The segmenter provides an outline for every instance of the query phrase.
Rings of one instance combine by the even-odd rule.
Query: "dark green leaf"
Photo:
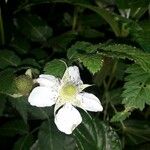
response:
[[[27,106],[28,108],[27,104],[26,99],[23,97],[15,99],[10,99],[11,105],[12,103],[12,107],[14,107],[16,109],[23,119],[26,124],[27,122],[28,115],[28,111]]]
[[[19,65],[20,65],[21,61],[19,57],[13,52],[9,50],[2,50],[4,51],[0,51],[0,68],[3,69],[9,66],[15,66],[15,67]]]
[[[14,69],[7,69],[5,70],[0,72],[0,93],[6,94],[10,95],[8,94],[13,94],[14,92],[13,84],[14,78]]]
[[[46,42],[48,38],[52,36],[52,30],[40,17],[32,15],[28,15],[30,16],[23,16],[19,18],[18,17],[18,22],[17,26],[23,34],[27,36],[27,37],[33,41],[40,42]]]
[[[38,140],[40,150],[73,150],[77,149],[75,147],[75,143],[71,135],[66,135],[62,133],[58,130],[54,124],[54,120],[50,120],[50,123],[46,121],[41,125],[38,137],[39,142]]]
[[[29,150],[32,145],[33,141],[33,137],[31,135],[27,135],[25,136],[24,136],[20,138],[19,139],[14,145],[13,150]]]
[[[81,150],[121,150],[121,144],[118,136],[116,132],[108,125],[98,119],[92,119],[89,115],[85,114],[84,116],[82,114],[82,117],[84,117],[83,121],[81,125],[76,129],[74,133],[75,133],[75,137],[77,141],[78,149]]]
[[[13,48],[14,47],[16,52],[18,52],[20,54],[24,54],[28,53],[30,49],[30,45],[28,41],[25,39],[21,37],[16,37],[12,42],[11,44]]]
[[[6,98],[5,96],[0,94],[0,117],[2,115],[5,108]]]
[[[70,43],[76,38],[77,34],[76,32],[70,31],[71,32],[67,32],[60,35],[56,37],[51,38],[48,42],[48,45],[54,49],[54,51],[59,52],[64,52]]]
[[[144,142],[145,144],[146,140],[148,143],[150,140],[150,122],[148,121],[132,120],[128,120],[124,122],[125,128],[126,126],[125,131],[125,136],[128,143],[128,144],[136,146],[135,145],[135,144],[139,144]],[[143,150],[145,150],[144,148]]]
[[[10,137],[17,135],[17,134],[21,135],[28,134],[28,130],[29,130],[27,125],[21,120],[13,120],[15,121],[10,121],[1,125],[0,128],[0,135],[7,136],[12,136]]]

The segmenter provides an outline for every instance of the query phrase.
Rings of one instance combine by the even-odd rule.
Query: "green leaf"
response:
[[[62,61],[58,59],[55,59],[47,63],[46,64],[44,68],[44,73],[47,74],[53,75],[61,78],[63,75],[65,71],[66,67],[65,62]]]
[[[150,54],[148,53],[146,53],[135,47],[130,46],[125,44],[99,44],[95,46],[99,52],[100,54],[105,56],[106,55],[112,57],[124,59],[126,58],[131,60],[140,65],[145,71],[149,72],[150,70]]]
[[[131,112],[125,111],[121,111],[123,112],[118,112],[111,118],[111,122],[118,122],[123,121],[131,115]]]
[[[15,47],[15,51],[20,54],[24,54],[28,53],[30,49],[30,45],[28,41],[25,39],[21,37],[15,37],[11,44],[14,49]]]
[[[14,66],[15,67],[19,65],[20,65],[21,61],[19,57],[13,52],[9,50],[2,50],[4,51],[0,51],[0,69],[3,69],[9,66]]]
[[[34,119],[38,120],[37,119],[43,120],[48,119],[48,118],[53,116],[54,115],[53,112],[53,107],[49,107],[43,108],[31,106],[32,105],[28,104],[28,108],[29,118],[31,120],[36,120]]]
[[[143,110],[146,104],[150,105],[150,75],[149,73],[144,71],[140,66],[136,65],[132,65],[127,69],[126,73],[128,73],[128,76],[125,78],[126,82],[124,86],[125,91],[124,89],[122,96],[123,96],[123,104],[125,104],[125,107],[130,108],[140,108],[138,109]]]
[[[80,54],[76,56],[79,61],[83,63],[83,64],[90,72],[94,74],[100,70],[102,68],[103,64],[103,60],[102,56],[101,56],[97,54],[90,54],[92,55],[89,54],[85,55],[87,54],[83,55],[85,54]]]
[[[25,16],[19,17],[17,20],[17,24],[18,22],[17,26],[23,34],[27,36],[30,40],[37,42],[46,42],[48,38],[50,38],[52,35],[52,30],[40,17],[33,15],[28,15],[30,16]]]
[[[27,123],[28,113],[28,109],[26,99],[23,97],[22,97],[15,99],[11,99],[9,100],[13,108],[14,107],[16,109],[23,119],[25,123]]]
[[[14,145],[13,150],[29,150],[32,145],[33,141],[33,139],[32,135],[27,135],[25,136],[24,136],[18,139],[16,143]]]
[[[12,94],[14,93],[13,83],[14,79],[14,69],[7,69],[0,72],[0,93],[5,94],[9,94],[7,95]]]
[[[19,134],[19,135],[23,135],[28,134],[28,130],[29,130],[27,125],[21,120],[14,120],[12,121],[8,121],[8,122],[1,125],[0,128],[0,135],[4,136],[8,136],[12,137]]]
[[[84,117],[82,114],[83,120],[83,121],[81,125],[75,130],[74,134],[77,141],[78,149],[81,150],[121,150],[121,144],[118,136],[116,132],[109,126],[105,123],[103,122],[98,119],[92,119],[89,115],[85,114]]]
[[[98,7],[90,5],[79,3],[76,4],[82,7],[87,8],[97,13],[98,14],[110,25],[116,36],[119,36],[120,34],[120,29],[118,21],[119,18],[121,18],[120,16],[110,12],[105,9]]]
[[[123,122],[125,123],[124,124],[126,128],[125,129],[125,133],[124,131],[126,141],[129,144],[134,146],[139,144],[148,142],[149,144],[150,138],[150,123],[149,121],[135,120],[127,120]],[[142,150],[146,150],[144,149],[139,149]]]
[[[31,58],[29,58],[22,60],[22,61],[21,65],[26,66],[30,66],[38,68],[40,68],[40,67],[36,60]]]
[[[74,61],[78,60],[79,62],[83,63],[83,64],[90,72],[94,74],[95,73],[99,71],[102,67],[103,63],[103,59],[101,55],[92,53],[93,50],[94,52],[94,48],[92,44],[91,46],[91,43],[85,42],[78,42],[76,43],[68,49],[67,57],[70,59],[72,59]]]
[[[63,149],[68,150],[73,150],[77,149],[75,147],[75,143],[72,136],[70,135],[66,135],[60,132],[56,127],[53,122],[54,122],[54,120],[50,120],[50,124],[48,121],[43,122],[40,128],[40,130],[38,136],[38,141],[40,150],[65,150]]]
[[[54,51],[58,52],[62,52],[66,51],[67,48],[70,43],[76,38],[77,34],[77,32],[70,31],[65,33],[64,33],[58,36],[51,38],[48,42],[48,46],[52,47],[54,50]]]

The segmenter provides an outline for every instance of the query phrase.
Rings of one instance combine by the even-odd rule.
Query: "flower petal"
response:
[[[67,134],[71,134],[76,127],[82,122],[82,119],[80,114],[78,110],[74,108],[71,104],[68,103],[64,105],[58,112],[55,117],[55,123],[58,129],[63,132]]]
[[[30,94],[28,98],[28,102],[32,105],[35,106],[40,107],[53,106],[51,105],[55,104],[56,101],[58,97],[58,92],[49,88],[40,86],[39,86],[35,88],[34,88]]]
[[[49,75],[41,74],[38,79],[35,80],[40,84],[40,86],[52,87],[53,89],[55,87],[56,90],[58,88],[60,84],[59,79],[51,75]]]
[[[77,66],[70,66],[72,67],[68,67],[66,70],[62,79],[62,83],[70,83],[70,82],[75,84],[76,85],[83,84],[82,79],[81,81],[79,70]]]
[[[98,98],[94,95],[89,93],[83,92],[84,93],[80,93],[77,95],[77,99],[79,102],[77,106],[85,110],[97,112],[98,111],[102,111],[103,109],[103,108]]]

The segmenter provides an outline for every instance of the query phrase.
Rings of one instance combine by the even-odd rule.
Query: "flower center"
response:
[[[63,101],[70,101],[74,99],[76,95],[77,91],[77,89],[75,85],[71,84],[67,84],[63,86],[60,91],[60,96]]]

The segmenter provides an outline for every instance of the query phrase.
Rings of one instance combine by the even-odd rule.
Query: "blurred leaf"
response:
[[[68,150],[75,150],[76,148],[75,142],[74,141],[71,135],[66,135],[62,133],[58,130],[54,124],[54,121],[52,120],[51,119],[50,123],[46,121],[42,123],[38,136],[38,141],[40,150],[65,150],[63,149]]]
[[[13,52],[9,50],[2,50],[4,51],[0,51],[0,68],[3,69],[9,66],[14,66],[15,67],[19,65],[20,65],[21,61],[19,57]]]
[[[22,60],[21,65],[26,66],[30,66],[40,68],[40,66],[35,59],[29,58],[25,58],[27,59]]]
[[[5,96],[0,94],[0,115],[1,117],[5,108],[6,98]]]
[[[36,119],[37,120],[38,119],[43,120],[48,119],[48,118],[53,116],[54,115],[53,112],[53,107],[46,107],[44,108],[36,107],[29,105],[28,106],[29,119],[33,120]]]
[[[43,59],[47,57],[47,54],[45,50],[40,48],[35,48],[37,49],[32,49],[32,51],[30,53],[38,60],[39,60]]]
[[[14,79],[14,69],[7,69],[0,72],[0,93],[5,94],[9,94],[7,95],[12,94],[14,93],[13,83]]]
[[[15,51],[19,53],[20,54],[24,54],[28,53],[30,49],[30,45],[28,41],[25,39],[21,37],[15,37],[11,44],[15,49]]]
[[[70,43],[76,38],[77,34],[76,32],[70,31],[71,32],[67,32],[60,35],[56,37],[51,38],[48,42],[48,45],[52,47],[54,50],[54,51],[59,52],[64,52]]]
[[[29,150],[32,145],[33,141],[33,137],[31,135],[27,135],[25,136],[24,136],[20,138],[19,139],[17,142],[15,142],[13,149],[14,150]]]
[[[98,119],[92,119],[89,115],[85,114],[85,115],[81,117],[83,117],[83,121],[81,125],[75,130],[74,134],[77,141],[78,149],[81,150],[83,149],[88,150],[121,150],[122,148],[121,143],[117,134],[112,128],[103,122]]]
[[[25,123],[27,123],[28,115],[27,103],[25,98],[23,97],[15,99],[10,99],[10,103],[12,104],[12,108],[13,107],[16,109],[23,119]]]
[[[133,120],[128,120],[124,122],[126,128],[125,129],[125,133],[124,131],[126,138],[126,139],[128,143],[128,144],[136,146],[134,145],[137,144],[143,143],[147,142],[145,141],[150,142],[150,123],[149,121]],[[144,148],[143,150],[145,150]]]
[[[86,38],[95,38],[104,37],[104,33],[100,32],[97,30],[90,28],[85,28],[80,31],[80,35]]]
[[[10,136],[10,137],[14,136],[18,134],[21,135],[28,134],[28,130],[29,130],[27,125],[21,120],[14,120],[12,121],[8,121],[8,122],[1,125],[0,128],[0,135],[6,136]]]
[[[58,59],[55,59],[47,63],[46,64],[44,68],[44,73],[47,74],[53,75],[57,77],[61,77],[60,78],[62,77],[64,73],[66,68],[65,63],[66,62],[62,62],[62,61]]]
[[[145,51],[150,52],[150,38],[149,34],[150,36],[150,31],[139,31],[137,32],[138,31],[132,32],[131,36],[132,35],[133,36],[133,40],[137,42]]]
[[[20,32],[21,32],[25,35],[31,40],[37,42],[46,42],[48,38],[50,38],[52,35],[52,29],[39,17],[34,15],[30,15],[28,16],[24,16],[17,18],[17,26],[20,30]]]

